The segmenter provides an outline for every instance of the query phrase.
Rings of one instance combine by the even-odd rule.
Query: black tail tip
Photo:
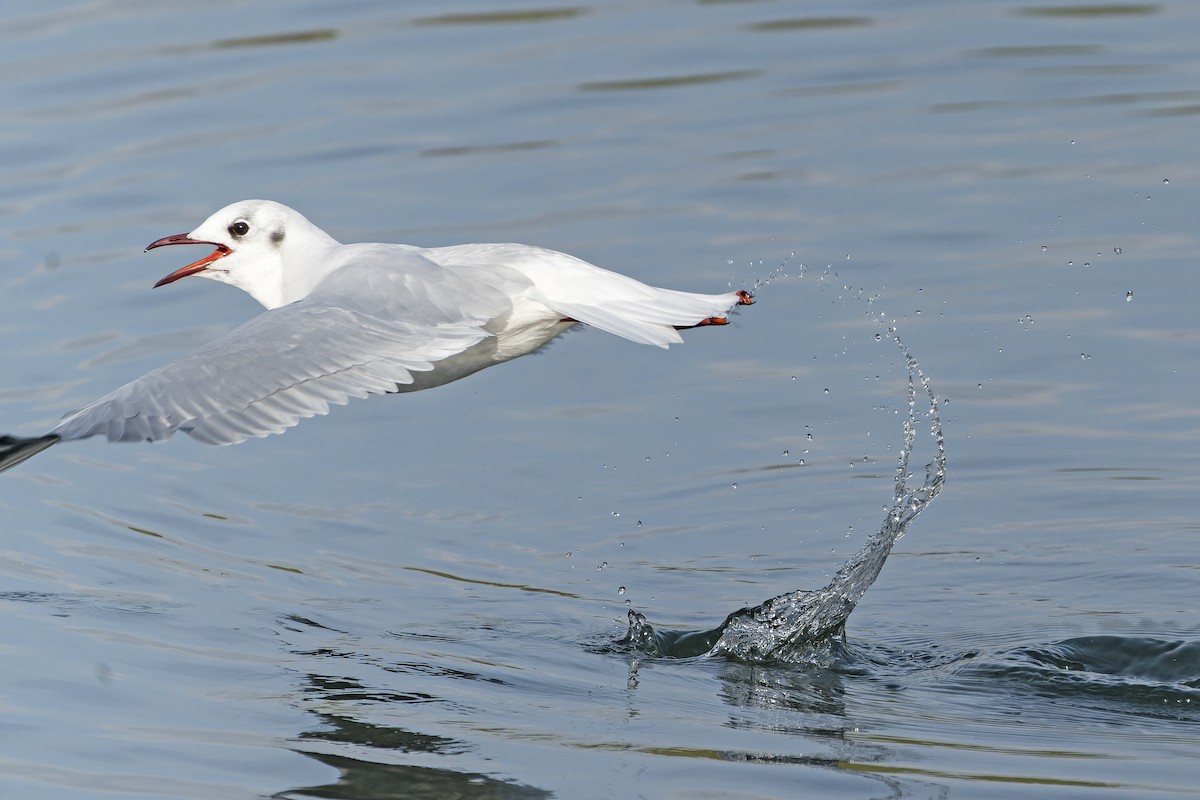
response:
[[[41,436],[25,438],[6,435],[0,435],[0,473],[19,464],[25,460],[48,448],[60,440],[59,436],[51,434]]]

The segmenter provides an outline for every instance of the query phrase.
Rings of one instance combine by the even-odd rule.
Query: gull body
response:
[[[0,436],[0,472],[58,442],[103,435],[112,441],[159,441],[179,430],[210,444],[230,444],[279,432],[355,397],[435,387],[536,350],[576,324],[585,324],[636,342],[664,347],[682,341],[680,329],[725,324],[732,308],[753,302],[747,291],[701,294],[653,287],[563,253],[521,244],[470,244],[433,248],[396,244],[341,244],[293,209],[270,200],[246,200],[218,210],[193,231],[156,240],[146,250],[175,245],[210,245],[214,252],[162,278],[156,288],[194,274],[244,289],[267,311],[189,355],[150,372],[72,414],[45,435],[28,438]]]

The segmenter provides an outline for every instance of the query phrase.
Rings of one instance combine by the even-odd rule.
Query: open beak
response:
[[[192,244],[206,244],[214,246],[216,250],[207,256],[175,271],[160,279],[153,287],[156,288],[176,281],[180,279],[206,270],[213,262],[233,252],[226,246],[219,243],[191,239],[187,234],[179,234],[162,238],[153,242],[144,249],[148,251],[155,248],[169,245]]]

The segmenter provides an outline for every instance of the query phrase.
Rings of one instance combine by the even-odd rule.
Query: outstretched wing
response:
[[[490,336],[482,327],[486,319],[397,321],[350,307],[342,299],[317,297],[268,311],[187,356],[150,372],[71,415],[49,433],[66,441],[104,434],[111,441],[156,441],[181,430],[208,444],[230,444],[281,432],[307,417],[328,413],[330,404],[343,405],[351,398],[392,391],[413,381],[413,373],[431,370],[436,362],[461,352]]]

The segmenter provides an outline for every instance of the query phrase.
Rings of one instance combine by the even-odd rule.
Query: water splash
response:
[[[796,267],[792,267],[792,262],[797,258],[794,251],[780,261],[776,267],[762,274],[765,264],[762,260],[748,264],[755,277],[748,290],[752,295],[773,282],[791,277],[802,278],[808,274],[808,267],[801,261]],[[735,262],[731,260],[727,262],[731,267],[735,266]],[[732,279],[728,285],[733,289],[735,283]]]
[[[941,490],[946,476],[945,447],[937,400],[929,380],[906,345],[891,327],[887,332],[903,353],[908,373],[908,411],[903,427],[903,443],[897,467],[893,500],[880,527],[840,569],[829,585],[815,591],[797,590],[776,596],[753,608],[745,608],[730,614],[720,626],[709,631],[677,632],[655,630],[641,613],[629,610],[629,631],[619,644],[649,656],[682,658],[703,655],[721,655],[745,661],[824,661],[838,649],[847,618],[879,574],[893,546]],[[926,466],[924,479],[919,486],[912,486],[916,476],[907,469],[917,438],[918,417],[927,414],[937,454]],[[917,413],[918,384],[929,407]]]

